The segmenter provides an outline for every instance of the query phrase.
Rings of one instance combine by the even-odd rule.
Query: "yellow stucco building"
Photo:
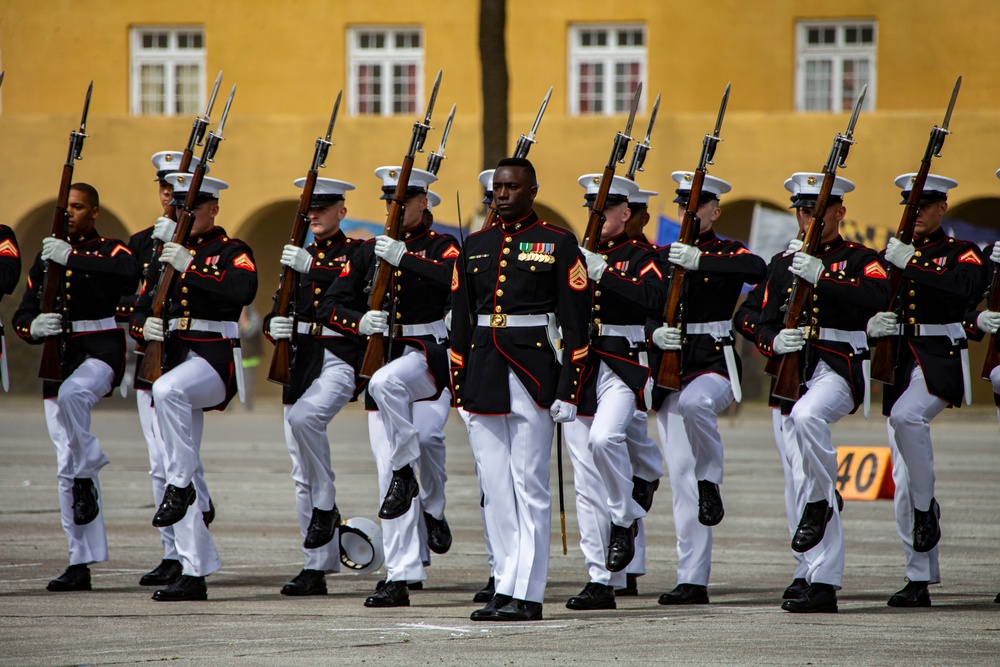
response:
[[[457,113],[436,190],[444,200],[435,213],[439,222],[456,225],[455,192],[460,194],[466,231],[479,211],[483,109],[503,101],[481,99],[478,1],[434,0],[429,2],[317,0],[288,3],[242,0],[167,5],[129,0],[0,0],[0,65],[7,73],[0,92],[0,188],[6,223],[15,228],[25,254],[33,256],[49,227],[69,131],[77,126],[88,81],[95,81],[83,161],[77,163],[75,177],[100,189],[103,211],[98,226],[107,235],[127,235],[152,224],[158,214],[150,155],[160,150],[180,150],[219,70],[225,74],[214,120],[232,83],[238,88],[212,175],[231,183],[221,202],[220,223],[253,246],[260,271],[259,310],[267,311],[277,282],[279,249],[287,237],[299,194],[291,183],[308,170],[315,140],[324,130],[338,89],[346,95],[323,176],[349,180],[358,186],[348,199],[349,219],[380,225],[385,216],[374,168],[400,162],[437,70],[445,71],[427,149],[436,149],[448,107],[457,102]],[[940,122],[957,75],[965,77],[947,143],[932,170],[958,179],[950,215],[982,228],[1000,229],[1000,128],[1000,63],[993,52],[1000,22],[1000,4],[978,0],[842,0],[836,3],[640,0],[602,2],[507,0],[506,51],[510,82],[508,147],[529,128],[547,88],[555,88],[531,155],[541,183],[537,204],[549,218],[581,231],[585,221],[578,175],[603,169],[635,83],[641,80],[645,92],[632,136],[642,136],[657,92],[663,98],[640,186],[662,193],[650,205],[673,218],[671,171],[695,168],[703,135],[711,129],[724,85],[732,82],[732,95],[712,173],[732,183],[718,231],[748,240],[755,205],[783,210],[789,199],[781,184],[794,171],[820,171],[836,132],[844,130],[852,97],[865,81],[870,89],[845,175],[859,186],[848,198],[848,233],[880,249],[901,215],[895,176],[917,169],[931,126]],[[20,296],[7,297],[0,308],[7,323]],[[31,357],[20,343],[11,343],[13,356]],[[986,401],[985,383],[977,383],[977,399]]]

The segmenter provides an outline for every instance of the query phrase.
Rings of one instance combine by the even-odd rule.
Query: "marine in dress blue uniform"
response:
[[[289,318],[272,313],[264,319],[263,332],[271,340],[287,339],[291,341],[293,356],[291,360],[290,383],[283,388],[285,441],[291,458],[297,514],[305,563],[303,569],[280,590],[284,596],[326,595],[325,573],[340,571],[339,542],[336,538],[341,519],[336,503],[335,474],[331,465],[331,452],[327,429],[330,422],[357,393],[360,344],[356,334],[328,328],[318,314],[319,300],[343,269],[360,242],[344,235],[339,225],[347,213],[345,197],[356,186],[345,181],[318,177],[309,204],[309,228],[315,240],[305,247],[285,244],[281,256],[281,264],[295,270],[288,278],[295,281],[294,311]],[[296,187],[303,188],[307,179],[301,178],[293,182]]]
[[[494,204],[499,213],[499,223],[469,236],[452,278],[452,388],[456,406],[467,411],[470,439],[485,497],[486,530],[494,553],[495,596],[485,607],[472,613],[473,620],[540,620],[548,569],[551,502],[549,464],[555,420],[564,423],[574,419],[589,350],[588,329],[591,295],[587,269],[573,234],[539,219],[532,208],[538,185],[533,166],[526,159],[507,158],[499,162],[493,177]],[[557,325],[562,328],[561,365],[556,357],[554,337]]]
[[[676,588],[658,598],[661,605],[708,604],[707,589],[711,565],[712,527],[723,519],[724,511],[719,489],[723,479],[723,449],[716,418],[739,394],[739,360],[733,349],[732,316],[745,283],[755,284],[765,276],[765,261],[750,252],[743,243],[719,238],[712,227],[721,214],[718,198],[731,190],[731,186],[721,179],[706,175],[698,207],[700,226],[694,244],[674,243],[660,250],[661,259],[685,269],[685,293],[681,327],[660,326],[653,331],[652,340],[657,350],[653,368],[659,368],[660,350],[681,350],[681,391],[672,393],[657,387],[653,389],[653,405],[671,484],[678,559]],[[683,216],[690,200],[693,172],[674,172],[679,216]],[[661,320],[662,310],[655,317]]]
[[[886,274],[874,251],[840,237],[840,223],[846,214],[842,197],[855,188],[853,182],[838,176],[831,191],[816,256],[800,251],[775,257],[762,300],[762,310],[757,328],[757,347],[768,359],[783,354],[798,354],[805,349],[802,367],[805,388],[781,425],[786,447],[796,447],[801,457],[804,479],[801,495],[801,516],[792,541],[792,549],[805,554],[807,584],[800,597],[783,601],[782,608],[793,613],[833,613],[838,610],[836,592],[843,584],[844,546],[836,488],[837,466],[836,451],[831,442],[830,425],[868,403],[866,322],[887,299],[888,288]],[[808,227],[825,175],[800,171],[786,181],[801,231]],[[812,285],[806,303],[808,334],[801,328],[785,328],[784,306],[796,276]]]
[[[897,531],[903,543],[908,584],[887,600],[890,607],[931,606],[928,585],[941,582],[937,544],[941,536],[939,521],[940,511],[934,492],[934,472],[930,422],[947,407],[957,407],[971,400],[971,382],[966,338],[977,334],[975,321],[967,318],[982,298],[985,287],[984,259],[978,245],[949,237],[940,227],[948,207],[947,194],[958,182],[946,177],[929,173],[921,199],[911,245],[892,238],[882,255],[882,261],[902,272],[899,310],[878,313],[867,328],[872,337],[894,336],[897,351],[894,384],[883,386],[883,412],[887,420],[896,489],[894,497]],[[903,174],[895,180],[906,204],[915,174]]]
[[[26,290],[13,320],[16,334],[27,343],[42,344],[47,336],[62,336],[61,366],[63,382],[43,381],[43,393],[46,422],[56,452],[58,486],[62,523],[69,545],[69,567],[64,574],[47,584],[50,591],[91,590],[89,564],[109,559],[98,473],[109,461],[91,430],[91,408],[121,382],[125,364],[125,333],[114,323],[118,300],[126,285],[133,284],[138,268],[125,242],[101,236],[94,227],[100,210],[98,191],[86,183],[72,184],[68,200],[68,241],[51,237],[43,239],[43,249],[30,268]],[[50,268],[65,267],[65,284],[60,286],[60,301],[55,312],[41,313],[41,295],[48,263]]]
[[[0,302],[4,295],[12,294],[19,280],[21,271],[21,256],[15,233],[9,226],[0,224]],[[8,371],[5,333],[2,320],[0,320],[0,380],[5,391],[9,391],[9,376]]]
[[[186,244],[165,243],[157,261],[171,264],[179,274],[166,304],[166,329],[161,319],[150,317],[154,285],[148,281],[137,302],[130,331],[137,340],[162,340],[164,344],[165,371],[153,384],[152,393],[157,422],[166,457],[166,486],[163,498],[153,519],[153,526],[173,526],[176,545],[183,573],[172,585],[156,591],[152,599],[162,601],[206,600],[207,594],[205,578],[222,566],[202,512],[208,510],[206,498],[199,498],[193,479],[203,470],[200,455],[205,410],[223,410],[237,393],[239,365],[235,364],[234,353],[238,348],[238,319],[243,307],[252,302],[257,290],[257,272],[250,246],[214,224],[219,211],[219,193],[229,185],[219,179],[204,177],[191,214],[194,218]],[[190,174],[173,173],[165,177],[173,187],[174,204],[183,205],[191,184]]]

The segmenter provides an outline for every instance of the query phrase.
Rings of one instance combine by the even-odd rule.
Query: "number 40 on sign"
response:
[[[837,489],[846,500],[872,500],[893,497],[895,487],[892,478],[892,466],[890,449],[886,447],[837,447],[838,464]]]

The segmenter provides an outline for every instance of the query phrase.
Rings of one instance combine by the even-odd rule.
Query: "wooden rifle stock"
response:
[[[63,168],[50,237],[65,240],[68,232],[68,199],[72,181],[75,161],[81,158],[88,114],[93,85],[91,81],[86,94],[79,130],[71,132],[67,159]],[[56,302],[66,278],[66,267],[48,260],[45,264],[45,274],[40,305],[41,313],[52,313],[56,311]],[[39,377],[44,380],[63,381],[61,365],[63,335],[46,337],[43,343],[42,357],[39,370]],[[66,304],[63,300],[62,311],[66,312]],[[67,323],[63,322],[64,328]]]
[[[309,205],[316,185],[317,173],[314,169],[307,173],[306,180],[293,224],[289,244],[301,247],[304,242],[308,226]],[[284,385],[290,384],[291,356],[291,339],[276,339],[268,377],[269,381]],[[277,293],[275,297],[276,303],[275,315],[287,318],[291,309],[291,301],[298,281],[297,274],[291,267],[283,266]]]
[[[690,245],[694,243],[700,224],[697,211],[705,176],[705,169],[698,169],[694,174],[688,203],[679,233],[678,242]],[[668,296],[662,321],[671,328],[679,325],[685,274],[685,269],[675,265],[670,267]],[[676,391],[681,390],[681,350],[663,350],[656,380],[657,386]]]
[[[413,164],[413,154],[409,153],[403,160],[396,188],[384,228],[383,234],[394,240],[398,239],[402,221],[403,205]],[[385,364],[385,334],[375,333],[370,336],[359,374],[363,377],[369,378]],[[381,310],[387,297],[393,267],[387,262],[378,260],[378,267],[372,282],[368,304],[370,310]]]
[[[981,374],[982,379],[989,380],[992,370],[1000,364],[1000,355],[998,333],[990,334],[983,368]],[[987,309],[993,311],[1000,311],[1000,270],[999,265],[994,264],[993,271],[993,278],[990,288]]]

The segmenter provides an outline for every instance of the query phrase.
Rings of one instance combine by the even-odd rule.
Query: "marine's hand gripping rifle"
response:
[[[410,143],[401,165],[396,187],[390,206],[383,234],[394,240],[399,238],[407,189],[416,153],[422,152],[427,133],[431,128],[430,122],[442,74],[439,69],[432,91],[423,121],[418,120],[414,123]],[[369,290],[369,310],[382,310],[388,294],[392,268],[388,263],[376,260],[375,274]],[[363,377],[369,378],[386,362],[385,334],[375,333],[370,336],[359,374]]]
[[[234,85],[227,100],[217,131],[209,133],[200,162],[191,175],[189,187],[184,205],[178,216],[177,224],[172,241],[181,245],[186,242],[194,222],[193,211],[208,164],[214,161],[214,157],[218,148],[235,93],[236,86]],[[177,277],[177,271],[172,265],[164,263],[154,292],[150,317],[165,319],[167,302],[173,291]],[[137,373],[138,378],[152,383],[162,375],[164,362],[163,341],[151,341],[146,342],[146,350]],[[168,326],[163,326],[165,332]]]
[[[700,218],[696,215],[708,165],[714,164],[714,156],[718,143],[723,140],[719,137],[730,93],[730,86],[728,82],[722,98],[713,134],[705,134],[699,164],[693,175],[688,203],[681,225],[678,241],[691,246],[695,241],[700,228]],[[678,327],[681,323],[682,304],[685,270],[680,266],[672,265],[669,270],[669,291],[664,313],[663,322],[670,327]],[[681,350],[664,350],[662,356],[656,379],[656,385],[669,389],[679,391],[681,387]]]
[[[67,159],[63,167],[62,174],[50,236],[54,238],[65,240],[68,232],[68,198],[73,175],[75,161],[82,159],[82,150],[86,132],[86,124],[93,85],[91,81],[86,94],[79,130],[71,132]],[[56,304],[62,286],[65,282],[66,267],[51,261],[46,261],[41,303],[41,313],[56,313]],[[42,380],[63,381],[61,363],[63,335],[46,337],[44,341],[40,366],[38,375]],[[61,307],[65,310],[64,299]]]
[[[948,128],[962,80],[961,75],[957,80],[943,121],[940,127],[936,126],[931,130],[929,140],[917,174],[913,181],[901,218],[896,235],[897,240],[905,244],[912,244],[915,225],[932,158],[939,157],[945,138],[950,132]],[[872,358],[872,378],[887,384],[895,384],[896,346],[900,339],[894,336],[878,338]],[[889,298],[886,306],[900,315],[900,292],[902,285],[902,270],[888,262],[886,269],[889,282]]]
[[[319,168],[324,167],[329,148],[333,145],[331,139],[342,97],[342,91],[339,90],[325,136],[317,138],[311,166],[307,174],[297,211],[293,222],[291,234],[288,244],[299,247],[303,246],[310,223],[309,218],[310,203],[315,189]],[[276,340],[268,377],[269,381],[284,385],[291,383],[291,340],[286,338]],[[298,282],[295,270],[287,266],[282,266],[278,287],[274,297],[276,302],[275,315],[285,317],[294,311],[292,302]]]
[[[862,89],[844,135],[837,133],[827,161],[823,169],[824,179],[803,240],[802,252],[815,256],[821,240],[828,201],[836,179],[838,168],[846,168],[846,160],[851,146],[855,143],[853,139],[854,130],[867,90],[867,84]],[[794,401],[799,399],[803,370],[803,352],[792,352],[783,355],[779,363],[772,395],[778,398]],[[805,310],[806,301],[813,286],[795,275],[786,304],[785,328],[792,329],[799,327]],[[807,346],[809,341],[806,335]]]

